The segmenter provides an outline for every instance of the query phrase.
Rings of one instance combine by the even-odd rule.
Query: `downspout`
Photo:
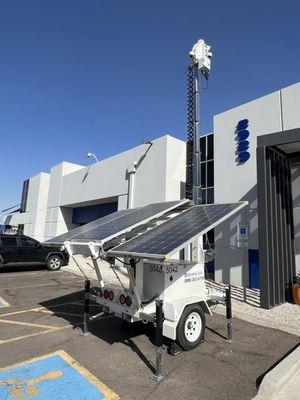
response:
[[[129,209],[133,208],[134,202],[134,195],[135,179],[135,175],[136,173],[137,161],[133,162],[132,167],[128,169],[129,181],[128,195],[127,208]]]
[[[148,152],[152,146],[153,142],[146,140],[148,141],[143,141],[142,144],[148,145],[148,147],[144,153],[139,159],[138,161],[134,161],[132,165],[128,168],[127,172],[128,176],[128,195],[127,208],[129,209],[133,208],[134,204],[134,200],[135,180],[135,175],[138,168],[145,158]]]
[[[280,128],[283,133],[284,128],[283,125],[283,115],[282,100],[282,90],[279,90],[279,98],[280,114]]]

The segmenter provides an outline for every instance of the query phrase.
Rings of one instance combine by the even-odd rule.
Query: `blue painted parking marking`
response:
[[[1,297],[0,298],[0,308],[6,307],[10,305],[10,304]]]
[[[108,388],[100,381],[79,364],[64,351],[60,351],[10,366],[0,370],[0,399],[13,400],[64,400],[68,399],[73,400],[115,400],[119,399],[118,395]]]

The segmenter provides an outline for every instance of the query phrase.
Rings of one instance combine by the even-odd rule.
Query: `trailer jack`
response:
[[[87,336],[90,334],[88,330],[88,324],[90,312],[90,295],[91,287],[90,280],[87,279],[85,282],[84,302],[83,324],[83,336]]]
[[[156,329],[155,334],[156,356],[155,374],[153,376],[152,374],[152,379],[158,382],[162,381],[165,377],[165,374],[162,373],[162,357],[164,349],[163,346],[163,323],[164,319],[163,308],[163,301],[161,300],[156,300],[155,303],[156,307],[155,324]]]

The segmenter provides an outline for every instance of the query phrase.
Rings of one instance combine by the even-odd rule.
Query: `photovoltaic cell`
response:
[[[84,233],[100,225],[113,220],[136,210],[137,209],[127,209],[125,210],[117,211],[106,216],[95,220],[91,222],[73,229],[65,233],[48,240],[44,243],[49,244],[60,244],[62,245],[65,241],[70,240],[74,237]]]
[[[46,242],[50,244],[62,244],[66,241],[75,242],[79,242],[100,241],[115,236],[119,233],[146,221],[154,218],[162,213],[175,208],[188,201],[175,201],[169,202],[151,204],[147,206],[139,208],[119,211],[99,219],[54,238]]]
[[[245,206],[248,203],[231,203],[229,204],[218,204],[194,206],[178,215],[166,222],[110,250],[108,254],[141,256],[144,255],[155,255],[163,258],[170,253],[177,251],[186,245],[198,235],[202,235],[226,219]]]

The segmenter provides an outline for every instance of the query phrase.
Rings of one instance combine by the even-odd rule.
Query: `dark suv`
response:
[[[39,264],[46,265],[48,269],[52,271],[59,270],[63,265],[67,265],[69,260],[69,255],[65,249],[62,250],[48,245],[45,245],[29,237],[21,235],[10,235],[0,234],[0,267],[5,265],[14,264],[14,265],[21,264],[34,265]]]

